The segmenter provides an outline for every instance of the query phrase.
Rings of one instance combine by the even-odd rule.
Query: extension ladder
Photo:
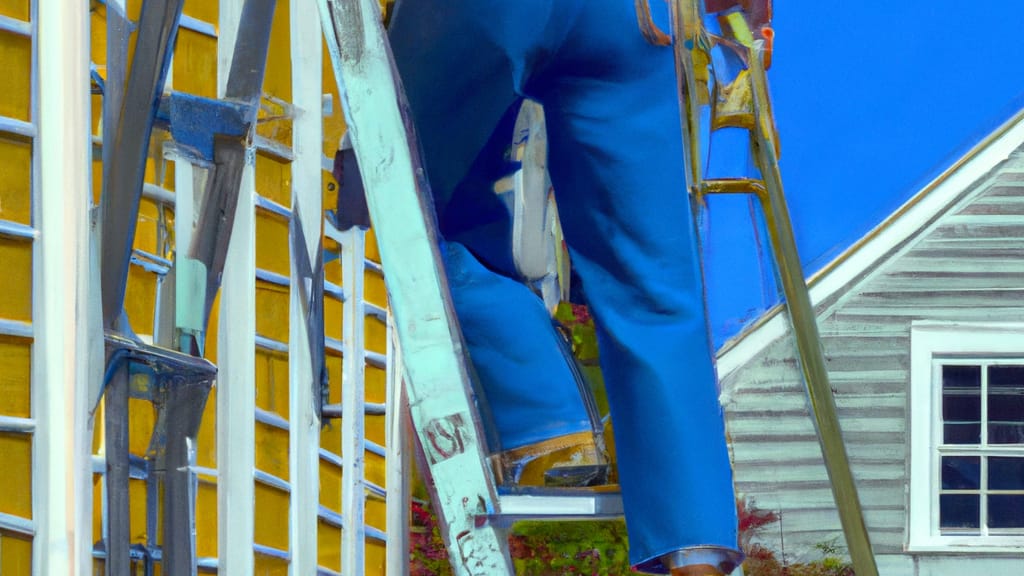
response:
[[[456,575],[513,575],[505,530],[513,521],[525,518],[590,518],[622,514],[618,495],[576,490],[501,493],[488,462],[483,432],[474,404],[464,347],[446,284],[429,197],[415,141],[376,0],[318,0],[325,37],[346,108],[352,142],[358,156],[369,209],[380,246],[399,343],[403,352],[408,402],[414,426],[432,482],[433,500],[443,518],[444,537]],[[796,250],[777,163],[776,139],[763,65],[765,46],[745,26],[743,15],[727,19],[733,41],[747,61],[746,123],[760,179],[704,179],[701,172],[700,116],[708,102],[707,87],[698,86],[697,70],[707,66],[706,54],[711,48],[711,36],[704,28],[700,0],[672,0],[674,35],[662,33],[652,22],[646,0],[636,0],[642,29],[652,43],[674,44],[679,82],[689,194],[696,199],[711,193],[752,193],[761,201],[797,342],[822,448],[847,541],[858,575],[878,576],[841,435],[819,341],[816,322]]]

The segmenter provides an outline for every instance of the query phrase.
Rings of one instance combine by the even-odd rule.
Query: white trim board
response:
[[[996,130],[918,192],[907,202],[855,244],[808,280],[811,301],[813,306],[832,301],[841,291],[892,256],[894,251],[917,233],[937,216],[952,207],[958,200],[963,191],[986,176],[1024,142],[1024,109]],[[759,321],[725,344],[717,353],[717,368],[721,379],[748,363],[764,349],[789,331],[788,319],[781,305],[768,310]]]

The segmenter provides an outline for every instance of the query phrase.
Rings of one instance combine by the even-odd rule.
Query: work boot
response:
[[[594,486],[607,483],[609,475],[608,458],[597,448],[592,431],[587,431],[561,436],[503,452],[498,455],[498,460],[503,472],[502,476],[507,483],[518,486],[582,487]]]

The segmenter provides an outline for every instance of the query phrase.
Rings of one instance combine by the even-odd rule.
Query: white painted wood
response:
[[[319,502],[319,452],[320,420],[315,409],[320,387],[319,374],[313,371],[306,311],[309,307],[308,296],[312,294],[310,279],[299,276],[296,258],[307,258],[311,267],[315,266],[321,251],[322,205],[320,159],[322,152],[322,121],[319,113],[321,108],[322,58],[319,14],[304,2],[291,2],[290,27],[292,97],[295,114],[293,122],[292,209],[293,227],[301,226],[306,245],[296,246],[298,239],[294,233],[290,234],[289,359],[290,450],[289,459],[291,484],[289,539],[291,549],[290,576],[316,576],[318,561],[316,538]]]
[[[342,273],[348,296],[343,305],[343,340],[344,346],[342,396],[342,451],[343,463],[342,496],[343,525],[342,540],[342,574],[361,576],[365,569],[365,455],[366,445],[364,425],[365,379],[365,356],[364,323],[365,311],[364,292],[365,232],[356,227],[342,233]]]
[[[217,429],[218,479],[218,565],[223,574],[254,574],[255,434],[255,201],[254,166],[248,164],[244,169],[233,227],[222,280],[218,337]],[[218,54],[218,94],[223,97],[238,29],[243,0],[220,0]]]
[[[387,516],[386,569],[387,576],[409,576],[409,540],[411,492],[410,445],[407,428],[403,374],[404,370],[400,348],[393,330],[393,320],[389,314],[387,320],[387,382],[385,407],[386,429],[386,512]]]
[[[34,116],[39,124],[33,218],[40,232],[34,247],[33,312],[35,334],[32,368],[32,406],[37,425],[34,442],[33,506],[36,534],[33,549],[33,573],[44,575],[91,573],[92,514],[91,441],[89,381],[98,377],[90,360],[90,341],[101,338],[89,321],[88,300],[98,297],[90,281],[89,223],[91,160],[89,73],[89,12],[86,3],[67,4],[59,0],[41,0],[34,10],[38,52],[33,83]]]
[[[934,179],[891,216],[866,235],[863,241],[853,246],[809,279],[811,302],[816,306],[834,299],[846,286],[874,269],[938,215],[957,202],[962,192],[1007,158],[1024,140],[1024,111],[993,132],[993,136],[980,143],[967,153],[950,168]],[[781,308],[777,307],[765,314],[761,322],[726,344],[719,353],[717,365],[720,375],[726,375],[753,359],[768,345],[783,335],[788,329],[788,320],[781,312]]]
[[[255,437],[255,257],[254,186],[251,167],[243,175],[235,220],[226,260],[221,290],[218,348],[217,417],[219,564],[226,573],[248,574],[253,572]]]

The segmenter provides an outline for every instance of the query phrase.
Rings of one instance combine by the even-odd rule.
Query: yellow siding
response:
[[[0,415],[28,418],[30,414],[31,339],[7,336],[0,336]]]
[[[369,540],[366,545],[365,554],[365,573],[368,575],[383,575],[386,571],[386,549],[385,544],[374,540]],[[367,517],[384,517],[383,512],[379,514],[371,514],[368,512]]]
[[[210,0],[185,0],[182,13],[202,21],[216,25],[218,24],[219,16],[219,2]]]
[[[368,270],[365,276],[364,286],[365,296],[365,300],[370,303],[383,307],[387,307],[387,294],[385,285],[383,275],[373,271]]]
[[[320,467],[320,504],[329,509],[335,512],[341,513],[342,502],[341,497],[341,490],[342,468],[329,463],[321,462]]]
[[[208,532],[197,533],[197,553],[199,557],[215,557],[217,550],[217,490],[216,485],[212,478],[205,478],[200,480],[198,487],[196,509],[196,525],[208,527]]]
[[[256,289],[256,334],[282,342],[288,342],[289,321],[288,310],[288,288],[257,280]]]
[[[386,476],[385,459],[377,454],[367,452],[365,455],[365,476],[366,480],[378,486],[385,487],[386,481]],[[379,522],[372,522],[368,519],[371,524],[379,528],[383,528],[384,512],[382,508],[378,510],[374,509],[380,512]]]
[[[31,572],[32,542],[30,538],[19,534],[4,532],[0,532],[0,574],[15,576],[28,576]]]
[[[378,444],[383,446],[385,443],[386,420],[384,415],[367,415],[365,421],[365,434],[367,439]]]
[[[0,220],[6,220],[28,225],[31,221],[31,203],[30,199],[32,147],[31,141],[13,138],[0,137],[0,156],[3,160],[3,168],[0,172]]]
[[[342,534],[340,529],[321,521],[318,524],[318,561],[321,566],[336,571],[341,571],[341,553],[340,546]],[[374,574],[374,572],[368,572],[368,574]]]
[[[131,544],[145,544],[147,540],[146,519],[146,484],[144,480],[131,479],[129,483],[129,495],[131,504],[130,517],[130,540]],[[158,522],[158,526],[162,525]]]
[[[275,488],[257,482],[255,486],[255,510],[256,514],[255,529],[255,543],[261,545],[283,550],[288,550],[288,529],[289,499],[287,494]]]
[[[8,16],[19,20],[26,21],[30,21],[30,0],[0,0],[0,15]]]
[[[327,326],[328,334],[340,340],[341,334],[340,328],[344,319],[343,308],[343,303],[328,295],[327,295],[324,302],[325,320],[325,325]],[[337,334],[331,334],[332,327],[336,329]]]
[[[255,440],[256,448],[255,461],[257,469],[287,481],[289,477],[289,431],[259,422],[255,422]]]
[[[368,365],[365,368],[365,389],[367,402],[381,403],[385,402],[386,396],[386,372],[382,369]]]
[[[259,152],[256,156],[256,167],[255,182],[256,190],[263,196],[285,207],[291,207],[291,164],[267,154]]]
[[[183,28],[179,29],[173,64],[173,78],[174,90],[210,98],[216,98],[217,80],[216,39],[192,30]],[[217,2],[208,2],[216,6]]]
[[[28,519],[32,518],[31,493],[32,495],[31,476],[32,448],[32,437],[27,435],[4,433],[0,433],[0,455],[3,455],[3,464],[0,468],[0,484],[3,488],[0,492],[0,512],[14,515]]]
[[[275,413],[285,419],[289,418],[288,358],[286,354],[258,349],[256,353],[256,407]]]
[[[366,350],[383,354],[386,353],[387,345],[386,324],[377,318],[372,316],[367,316],[364,323],[364,330],[365,346]]]
[[[272,100],[263,102],[267,106],[259,112],[261,119],[257,128],[257,134],[275,141],[286,146],[291,146],[293,125],[282,107],[273,101],[283,101],[289,104],[292,100],[290,34],[290,2],[286,0],[279,0],[276,4],[274,19],[270,41],[268,58],[263,87],[264,95]]]
[[[27,322],[31,321],[32,283],[32,245],[30,241],[19,239],[13,239],[0,236],[0,262],[3,266],[4,274],[3,286],[5,295],[0,299],[0,318],[18,320]],[[0,166],[4,165],[0,159]]]
[[[156,274],[148,272],[137,266],[130,266],[124,306],[130,323],[136,333],[149,335],[153,334],[154,313],[156,305],[156,298],[157,278]]]
[[[32,43],[30,38],[7,32],[0,32],[0,61],[3,65],[3,74],[0,74],[0,94],[4,94],[0,101],[0,115],[24,121],[30,121],[31,101],[31,63]]]
[[[210,391],[204,410],[197,438],[196,453],[198,466],[209,468],[216,468],[216,406],[217,388],[213,387]]]
[[[288,563],[281,559],[259,554],[255,554],[254,576],[288,576]]]
[[[289,244],[288,240],[289,228],[287,220],[277,215],[258,209],[256,219],[256,267],[288,277],[289,273]],[[283,313],[287,316],[287,305]],[[259,171],[257,167],[257,178],[259,178]]]

